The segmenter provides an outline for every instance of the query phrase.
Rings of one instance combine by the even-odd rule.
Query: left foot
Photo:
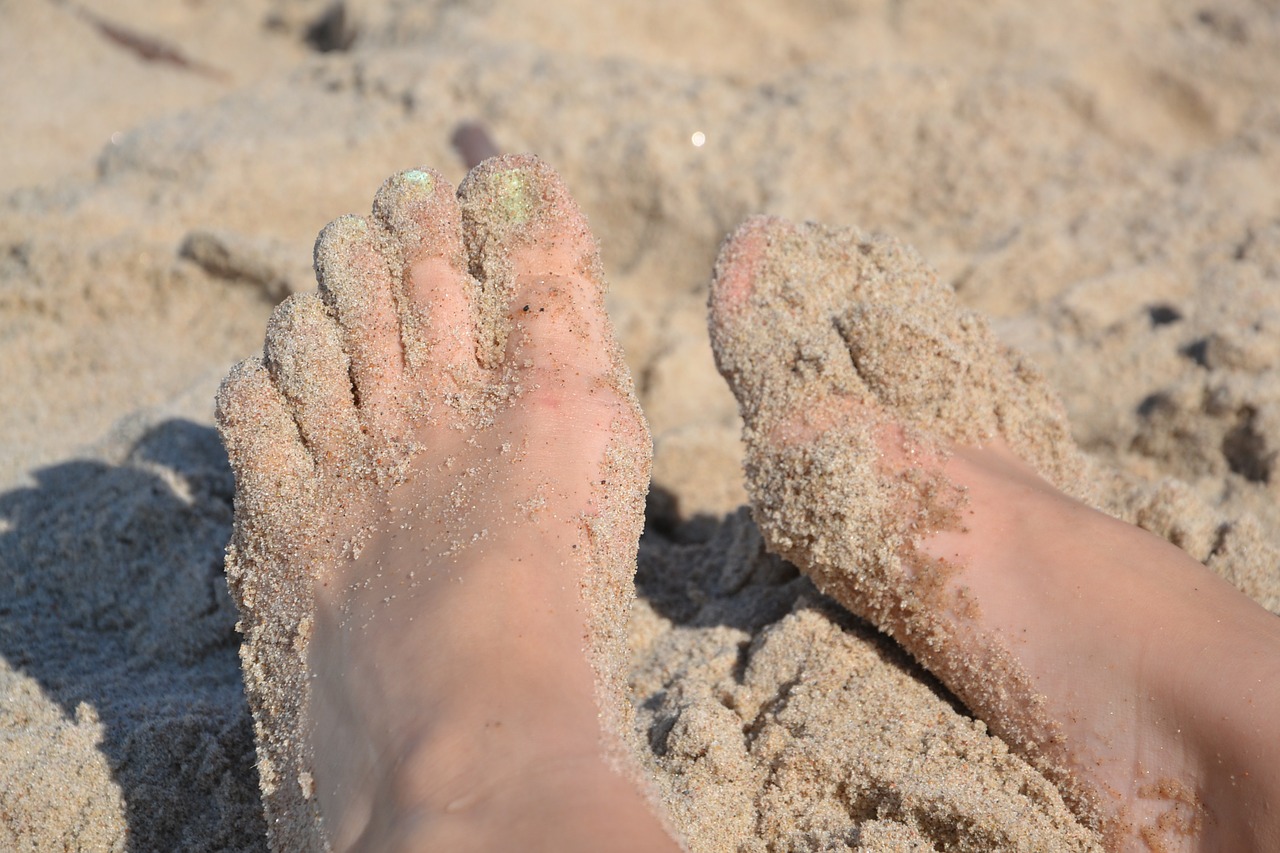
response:
[[[603,305],[603,283],[594,237],[556,174],[531,157],[500,157],[473,170],[457,194],[433,171],[395,175],[378,193],[370,220],[347,216],[326,227],[316,246],[320,293],[295,296],[278,308],[269,326],[264,356],[237,366],[219,393],[219,422],[236,475],[236,525],[226,567],[242,616],[246,680],[258,734],[259,762],[272,844],[276,850],[602,850],[676,849],[628,772],[629,707],[622,693],[627,615],[650,458],[649,439]]]
[[[747,472],[754,513],[771,549],[795,563],[826,592],[897,639],[999,734],[1056,782],[1078,814],[1102,833],[1110,848],[1124,850],[1279,850],[1280,743],[1273,710],[1280,705],[1280,622],[1171,544],[1087,507],[1082,462],[1057,402],[1032,366],[997,343],[981,318],[959,309],[950,293],[910,250],[892,240],[762,218],[744,224],[722,250],[711,300],[711,332],[719,366],[739,399],[748,447]]]

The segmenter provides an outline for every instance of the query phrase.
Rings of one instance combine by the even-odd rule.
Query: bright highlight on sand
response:
[[[691,141],[694,146],[699,148],[704,146],[706,141],[706,135],[701,131],[695,131],[691,137]]]

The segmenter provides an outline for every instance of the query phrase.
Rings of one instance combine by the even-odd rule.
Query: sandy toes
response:
[[[1172,545],[1090,509],[1083,460],[1072,441],[1061,407],[1036,370],[996,341],[981,318],[958,307],[951,292],[912,251],[891,239],[866,237],[857,231],[759,218],[747,222],[722,248],[711,300],[711,331],[718,364],[738,398],[745,425],[748,482],[755,516],[771,549],[795,563],[826,592],[897,639],[997,732],[1058,785],[1075,811],[1116,849],[1250,849],[1264,834],[1252,835],[1250,809],[1263,809],[1276,780],[1244,779],[1230,773],[1255,761],[1244,744],[1227,747],[1222,731],[1258,732],[1274,650],[1280,646],[1274,619]],[[1260,678],[1219,677],[1212,665],[1188,678],[1184,661],[1216,654]],[[1237,636],[1224,638],[1222,625],[1247,625]]]
[[[322,231],[315,250],[320,293],[295,296],[276,309],[262,356],[235,367],[218,394],[218,420],[236,475],[235,526],[226,569],[242,618],[242,656],[258,741],[259,769],[273,849],[480,849],[524,836],[523,849],[572,849],[608,828],[642,851],[673,845],[629,778],[629,706],[622,695],[625,633],[651,453],[647,431],[602,304],[603,281],[594,238],[556,174],[532,157],[501,157],[473,169],[457,194],[437,173],[422,169],[395,175],[378,191],[371,218],[343,217]],[[557,828],[544,839],[536,832],[541,821]]]

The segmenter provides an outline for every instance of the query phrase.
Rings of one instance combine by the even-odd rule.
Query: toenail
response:
[[[520,223],[529,219],[533,211],[533,196],[532,187],[526,175],[519,169],[495,173],[492,177],[492,191],[497,206],[510,222]]]
[[[368,230],[368,224],[363,217],[352,214],[346,214],[333,221],[326,229],[336,235],[345,231],[348,235],[357,236],[365,234]],[[325,236],[324,231],[321,236]]]
[[[405,181],[418,186],[428,191],[433,190],[435,181],[433,175],[427,172],[415,169],[406,171],[403,175]]]

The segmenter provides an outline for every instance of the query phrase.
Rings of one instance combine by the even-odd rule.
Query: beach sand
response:
[[[914,246],[1005,341],[1028,354],[1062,396],[1074,438],[1088,455],[1089,488],[1107,508],[1168,538],[1276,613],[1280,606],[1280,194],[1280,18],[1264,4],[1153,2],[1064,6],[832,3],[796,13],[780,4],[656,3],[628,11],[572,0],[538,6],[246,0],[215,4],[0,3],[0,178],[0,850],[265,850],[265,830],[222,552],[231,530],[232,473],[212,425],[214,389],[231,364],[260,350],[268,313],[284,296],[314,287],[310,255],[318,229],[341,214],[361,211],[387,174],[426,163],[457,183],[466,170],[450,139],[461,122],[482,121],[501,150],[536,152],[561,172],[603,246],[610,307],[654,438],[655,458],[629,636],[635,725],[672,816],[693,850],[1095,850],[1098,840],[1070,815],[1057,791],[892,643],[767,552],[745,508],[736,402],[716,372],[705,327],[706,292],[720,241],[749,214],[763,213],[890,233]]]

